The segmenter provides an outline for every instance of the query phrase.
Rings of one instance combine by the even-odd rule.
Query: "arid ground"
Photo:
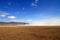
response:
[[[5,27],[7,26],[2,26],[4,27],[0,26],[0,40],[60,40],[60,26],[10,26],[12,27],[9,26]]]

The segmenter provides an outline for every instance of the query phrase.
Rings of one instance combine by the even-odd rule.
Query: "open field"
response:
[[[8,26],[10,27],[2,26],[4,27],[0,26],[0,40],[60,40],[60,26],[10,26],[12,27]]]

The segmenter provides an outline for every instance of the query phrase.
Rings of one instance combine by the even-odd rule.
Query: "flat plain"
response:
[[[0,40],[60,40],[60,26],[11,26],[7,25],[9,26],[0,26]]]

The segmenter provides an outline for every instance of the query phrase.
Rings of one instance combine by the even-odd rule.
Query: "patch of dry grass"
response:
[[[20,27],[16,26],[18,27],[14,26],[16,27],[12,26],[10,27],[0,27],[0,40],[60,40],[60,27],[56,26],[57,27],[54,27],[50,26],[52,27],[48,26],[46,27],[42,26],[38,27],[40,26],[34,26],[36,27],[32,26],[27,27],[29,26],[18,26]]]

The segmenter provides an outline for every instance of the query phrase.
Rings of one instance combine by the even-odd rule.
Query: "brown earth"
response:
[[[0,26],[0,40],[60,40],[60,26],[7,26],[9,27],[3,26],[4,27]]]

